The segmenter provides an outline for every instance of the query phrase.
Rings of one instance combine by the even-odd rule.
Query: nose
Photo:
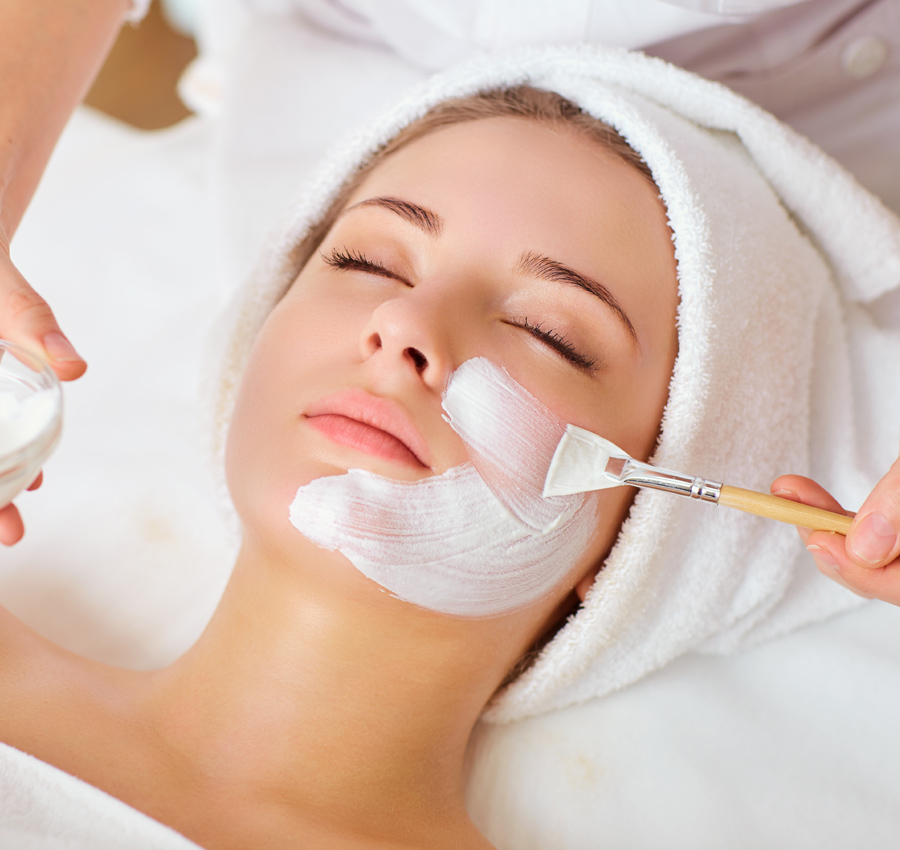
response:
[[[388,368],[398,367],[417,375],[427,386],[443,391],[452,368],[447,335],[452,317],[445,306],[430,301],[414,291],[383,302],[374,309],[361,337],[361,352],[364,359],[378,358]]]

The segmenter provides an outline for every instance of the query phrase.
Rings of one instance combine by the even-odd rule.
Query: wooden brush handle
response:
[[[834,532],[846,535],[854,518],[801,504],[779,497],[727,485],[722,485],[718,504],[746,512],[807,528]]]

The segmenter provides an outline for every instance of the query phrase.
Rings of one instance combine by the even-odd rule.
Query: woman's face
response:
[[[485,357],[509,371],[512,377],[565,421],[601,434],[637,457],[646,458],[654,447],[676,351],[676,268],[665,210],[656,190],[637,171],[598,144],[572,130],[514,118],[496,118],[448,126],[415,141],[378,165],[358,188],[317,251],[266,321],[252,352],[232,422],[227,455],[229,486],[245,527],[276,536],[286,546],[300,546],[287,509],[300,485],[356,467],[397,479],[414,481],[443,472],[468,460],[465,445],[442,417],[441,398],[451,372],[472,357]],[[597,541],[584,562],[596,561],[612,545],[632,494],[627,487],[602,492]]]

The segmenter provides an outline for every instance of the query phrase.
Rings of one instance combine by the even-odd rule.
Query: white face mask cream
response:
[[[0,394],[0,457],[20,450],[46,430],[58,410],[59,403],[55,393],[50,390],[41,390],[22,397],[11,391],[3,390]]]
[[[496,616],[534,602],[550,591],[570,572],[587,547],[597,523],[596,495],[586,494],[545,499],[541,496],[547,469],[566,425],[500,368],[482,357],[466,361],[452,376],[443,401],[448,421],[467,444],[473,461],[419,482],[401,482],[355,468],[342,475],[320,478],[300,488],[290,508],[290,521],[303,535],[324,548],[342,553],[359,571],[401,599],[445,614],[476,617]]]

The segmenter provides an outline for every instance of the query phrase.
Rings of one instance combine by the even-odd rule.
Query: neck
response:
[[[203,781],[249,789],[290,804],[318,819],[330,819],[368,829],[380,823],[425,823],[424,812],[433,820],[458,817],[463,810],[463,779],[466,744],[482,708],[520,648],[511,627],[502,621],[464,621],[432,614],[377,592],[335,592],[334,578],[266,557],[245,543],[219,608],[198,643],[171,667],[152,675],[146,705],[167,742],[172,742],[171,763],[195,765]],[[341,567],[347,583],[368,582],[342,563]],[[503,640],[509,642],[509,652],[496,651]]]

